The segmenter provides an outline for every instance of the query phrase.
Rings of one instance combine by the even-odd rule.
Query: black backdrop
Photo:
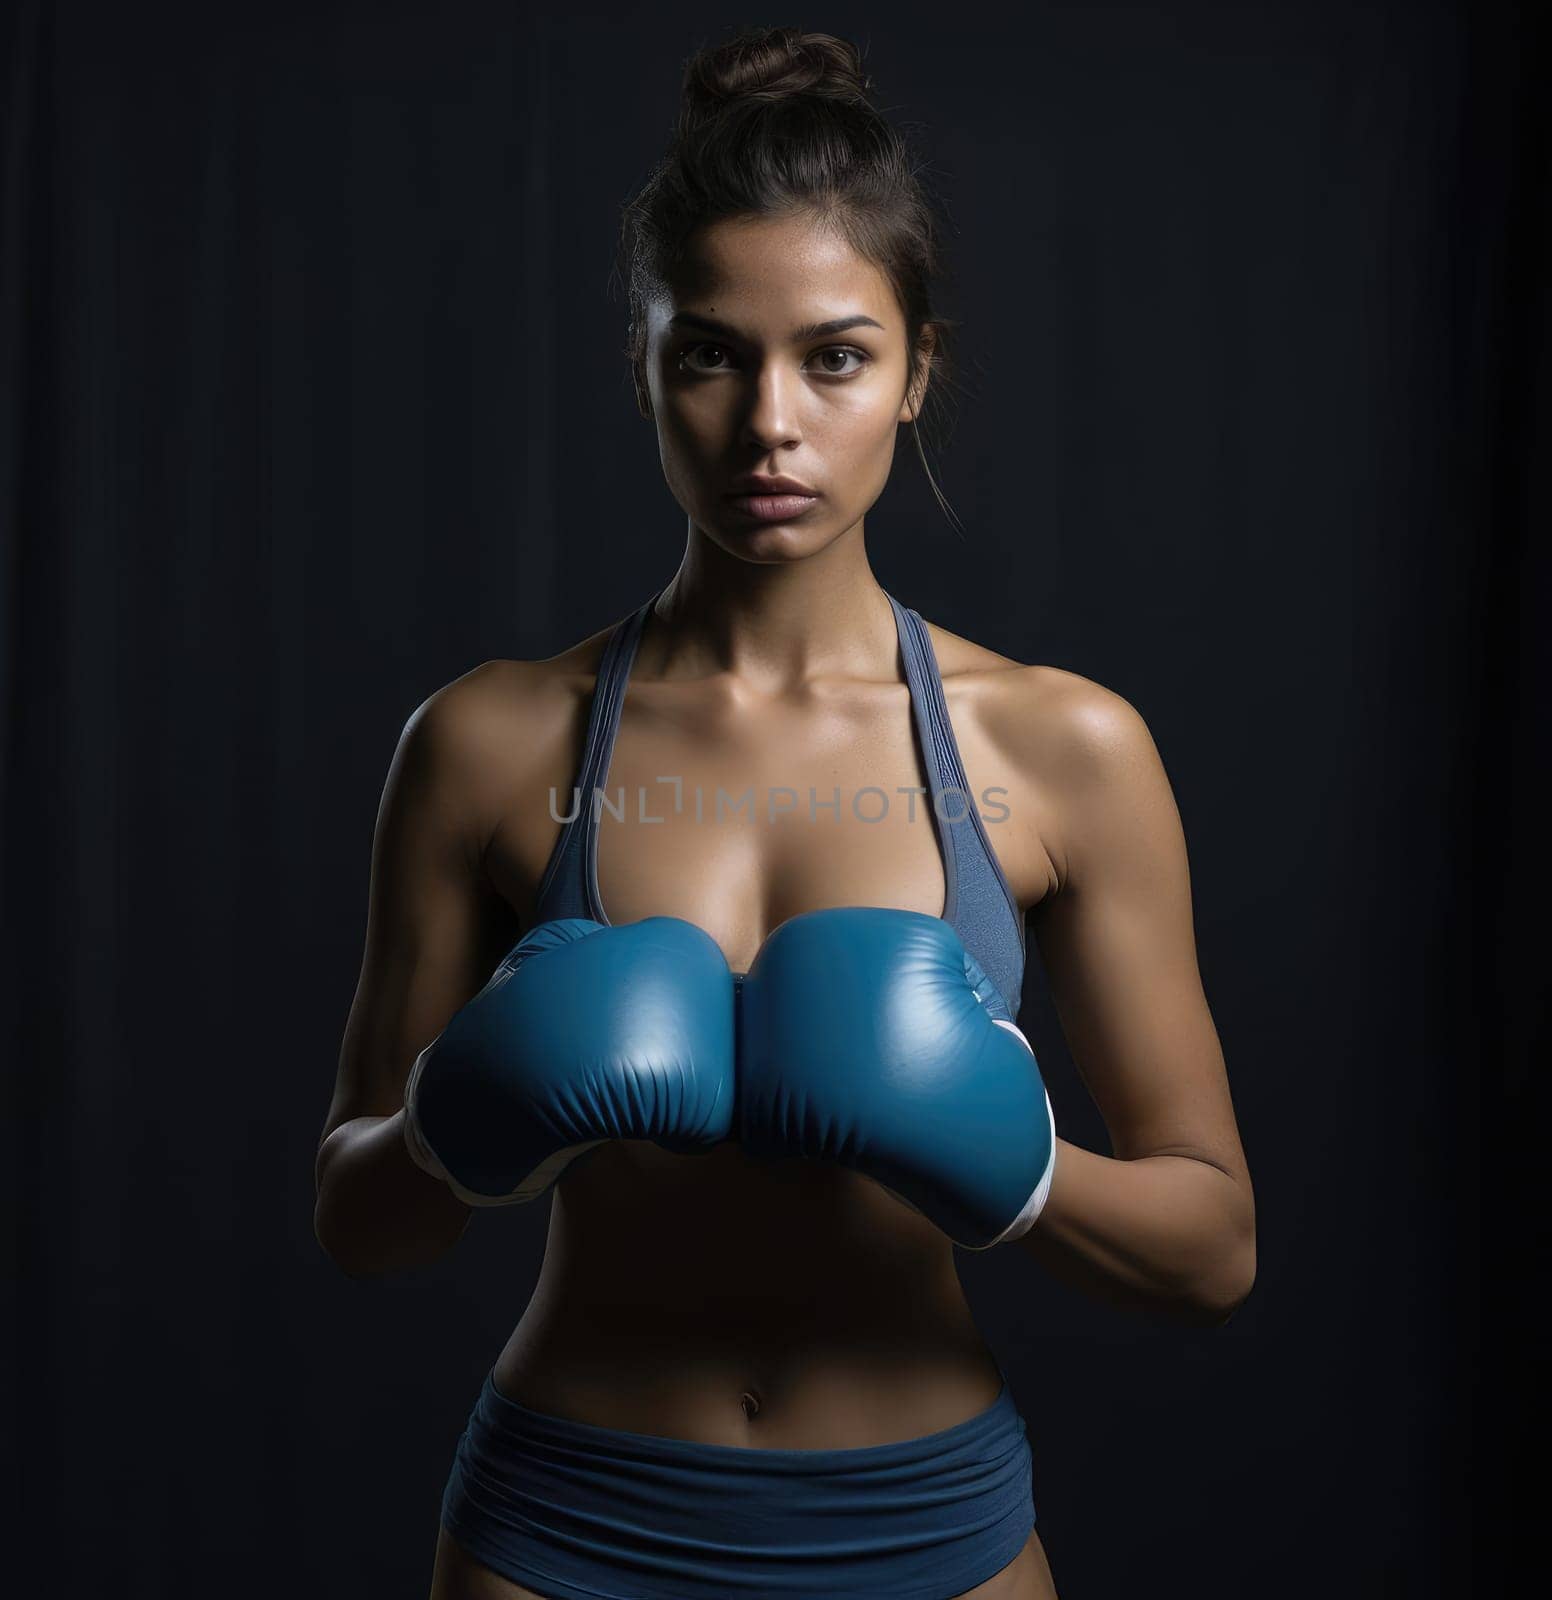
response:
[[[685,54],[737,20],[794,21],[857,38],[894,114],[916,124],[952,214],[967,393],[938,474],[967,531],[950,530],[906,451],[868,525],[879,580],[932,619],[1013,656],[1079,670],[1127,695],[1149,720],[1177,790],[1191,850],[1201,954],[1259,1198],[1260,1269],[1254,1297],[1226,1329],[1183,1333],[1083,1301],[1007,1250],[960,1258],[968,1294],[1029,1422],[1039,1523],[1063,1596],[1421,1596],[1504,1592],[1528,1543],[1506,1452],[1525,1434],[1534,1133],[1526,1102],[1542,1016],[1545,742],[1532,737],[1546,674],[1549,347],[1547,126],[1529,91],[1548,66],[1540,19],[1500,3],[1029,6],[1017,21],[965,7],[831,6],[801,16],[486,3],[171,6],[22,1],[1,13],[0,434],[5,1117],[12,1333],[3,1423],[18,1556],[42,1561],[51,1595],[424,1595],[442,1482],[469,1403],[535,1281],[548,1207],[485,1214],[438,1266],[373,1283],[344,1279],[312,1239],[312,1164],[360,956],[374,809],[401,724],[424,695],[489,656],[546,656],[623,614],[674,570],[684,535],[620,360],[624,305],[609,283],[618,208],[662,147]],[[1067,1137],[1106,1149],[1032,966],[1025,1013]]]

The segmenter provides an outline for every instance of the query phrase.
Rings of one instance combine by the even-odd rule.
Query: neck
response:
[[[691,524],[681,565],[660,596],[643,635],[640,658],[652,677],[699,677],[724,672],[773,693],[821,676],[895,678],[898,642],[892,607],[868,564],[860,522],[812,556],[792,561],[758,562],[735,559]]]

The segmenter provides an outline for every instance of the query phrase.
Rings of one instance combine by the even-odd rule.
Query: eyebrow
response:
[[[831,320],[804,325],[791,331],[790,340],[795,343],[818,337],[842,332],[855,327],[866,326],[883,330],[883,325],[867,315],[856,314]],[[741,336],[736,329],[716,319],[693,312],[683,311],[674,314],[669,321],[669,327],[688,327],[736,338]]]

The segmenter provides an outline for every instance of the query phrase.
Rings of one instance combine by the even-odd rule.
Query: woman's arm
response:
[[[1223,1323],[1248,1296],[1255,1276],[1255,1206],[1218,1038],[1203,992],[1195,948],[1187,856],[1179,815],[1163,765],[1144,721],[1126,701],[1084,678],[1044,669],[1042,713],[1023,750],[1054,820],[1058,888],[1030,914],[1068,1044],[1111,1137],[1113,1158],[1059,1140],[1052,1191],[1038,1222],[1018,1243],[1053,1273],[1114,1303],[1151,1308],[1192,1323]]]
[[[518,933],[511,910],[494,894],[482,867],[482,851],[494,820],[491,674],[516,663],[488,663],[432,695],[408,720],[392,762],[381,802],[374,841],[363,965],[343,1040],[335,1087],[316,1162],[315,1235],[328,1256],[352,1277],[379,1274],[436,1260],[460,1238],[471,1211],[446,1185],[415,1166],[403,1143],[403,1091],[414,1057],[481,986]]]

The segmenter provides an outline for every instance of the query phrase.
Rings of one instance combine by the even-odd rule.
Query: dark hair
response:
[[[642,414],[651,414],[645,377],[648,300],[671,277],[696,229],[724,217],[810,213],[837,228],[858,253],[875,264],[890,281],[906,322],[909,384],[931,377],[923,404],[938,409],[948,377],[947,339],[953,323],[933,310],[931,283],[944,275],[937,204],[918,179],[918,167],[904,137],[873,104],[857,47],[844,39],[788,27],[746,27],[724,42],[703,48],[686,62],[679,117],[667,152],[623,212],[621,244],[629,310],[626,354]],[[913,420],[917,451],[934,493],[951,521],[957,521],[935,482]],[[930,326],[935,336],[931,355],[923,354],[922,334]]]

